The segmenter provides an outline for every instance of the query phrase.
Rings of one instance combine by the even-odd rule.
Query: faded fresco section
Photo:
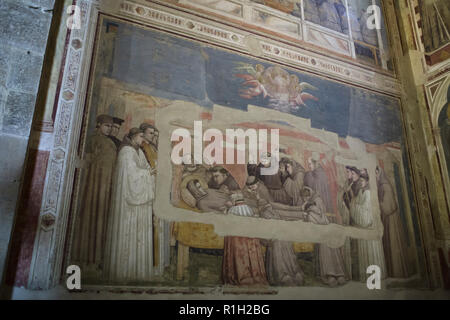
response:
[[[426,60],[429,65],[433,65],[447,60],[450,56],[450,4],[444,0],[438,0],[434,1],[419,1],[419,5],[421,18],[421,26],[423,34],[423,40]]]
[[[179,0],[179,4],[203,11],[210,11],[234,22],[236,19],[259,30],[267,30],[270,34],[274,31],[284,37],[305,41],[319,47],[355,58],[358,62],[378,67],[385,70],[394,71],[388,41],[388,35],[385,22],[382,2],[369,0],[256,0],[247,1],[231,0]],[[445,34],[439,20],[437,27],[433,25],[439,17],[432,7],[430,26],[433,31],[433,37],[441,41]],[[374,13],[379,18],[379,28],[371,26],[370,22],[374,22]],[[378,8],[373,11],[373,4]],[[441,8],[446,5],[438,4]]]
[[[257,287],[262,293],[283,286],[319,286],[336,287],[352,281],[365,281],[367,266],[375,264],[380,267],[383,279],[402,279],[407,284],[418,272],[416,243],[413,238],[414,212],[409,200],[410,190],[408,164],[404,162],[399,100],[393,98],[203,44],[143,28],[114,19],[101,18],[99,35],[80,147],[81,167],[74,189],[73,223],[70,227],[70,247],[69,262],[83,266],[84,283],[184,287],[223,286],[233,289]],[[280,130],[280,154],[259,153],[254,164],[247,160],[242,164],[192,163],[192,149],[185,153],[181,164],[173,164],[169,156],[176,142],[171,140],[174,129],[185,129],[194,137],[194,121],[201,121],[203,132],[211,127],[225,133],[226,129]],[[271,176],[261,175],[261,169],[276,161],[280,170]]]

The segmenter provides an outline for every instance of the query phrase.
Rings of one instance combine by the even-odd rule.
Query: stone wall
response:
[[[37,98],[48,35],[52,21],[54,0],[1,0],[0,5],[0,148],[2,155],[0,159],[0,277],[3,277],[4,270],[12,226],[14,222],[14,215],[23,174],[23,166],[26,156],[27,147]]]

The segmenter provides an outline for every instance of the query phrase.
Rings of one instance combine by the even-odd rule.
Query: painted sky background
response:
[[[268,67],[273,65],[223,50],[209,47],[201,44],[130,25],[114,22],[119,26],[116,39],[114,59],[112,71],[106,75],[132,86],[134,91],[141,93],[174,100],[179,99],[193,102],[206,107],[217,104],[243,110],[250,104],[269,108],[268,99],[261,96],[250,99],[241,98],[238,93],[243,80],[235,76],[237,63],[244,62],[254,65],[258,63]],[[301,82],[307,82],[317,87],[319,91],[311,91],[320,101],[307,101],[308,106],[290,113],[310,120],[312,127],[337,133],[340,137],[352,136],[369,143],[378,144],[390,142],[400,142],[402,134],[398,100],[307,74],[285,69],[291,74],[297,75]]]

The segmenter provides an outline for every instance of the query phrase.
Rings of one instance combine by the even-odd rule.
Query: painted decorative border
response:
[[[48,166],[41,209],[28,282],[28,287],[32,289],[47,289],[59,283],[65,236],[68,217],[67,205],[70,199],[70,185],[69,181],[74,169],[70,167],[75,153],[71,151],[76,143],[77,136],[70,133],[79,131],[81,125],[80,110],[84,104],[83,90],[86,86],[90,56],[89,42],[91,37],[88,28],[95,24],[96,14],[95,6],[99,1],[80,0],[75,3],[81,9],[81,28],[72,30],[68,44],[66,62],[62,71],[63,75],[54,127],[53,139],[46,138],[45,148],[50,151]]]
[[[436,155],[436,159],[438,160],[439,168],[439,175],[442,179],[442,186],[444,190],[444,195],[447,207],[447,218],[450,218],[450,214],[449,210],[450,206],[450,179],[446,173],[448,164],[446,163],[440,129],[438,123],[439,115],[442,109],[447,104],[447,91],[450,84],[450,61],[447,61],[443,69],[445,72],[430,76],[430,80],[424,86],[426,99],[429,107],[428,111],[430,116],[432,135],[433,133],[433,146],[429,148],[429,155],[431,163],[433,163],[432,156]],[[445,217],[445,211],[441,214]]]

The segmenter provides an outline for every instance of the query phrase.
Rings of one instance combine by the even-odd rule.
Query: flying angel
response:
[[[294,95],[292,96],[291,97],[290,102],[293,109],[298,109],[302,106],[307,106],[305,102],[309,100],[318,101],[319,99],[311,94],[303,91],[307,90],[311,90],[313,91],[318,90],[318,88],[306,82],[302,82],[296,86]]]
[[[302,106],[307,106],[306,102],[310,100],[317,101],[320,99],[305,91],[317,91],[318,88],[306,82],[300,82],[299,78],[294,74],[290,74],[286,71],[279,67],[272,67],[266,68],[260,64],[252,65],[247,63],[239,62],[234,69],[236,77],[243,79],[239,92],[239,96],[245,99],[251,99],[262,95],[264,98],[269,97],[272,105],[276,106],[281,105],[289,106],[293,109],[298,109]]]
[[[245,73],[238,73],[234,75],[237,77],[243,79],[242,85],[244,88],[239,90],[239,94],[242,98],[249,99],[261,95],[261,93],[265,99],[269,95],[267,91],[262,82],[263,78],[262,78],[265,68],[260,64],[256,64],[255,66],[245,63],[240,62],[238,67],[235,67],[234,70],[241,72],[247,72]]]

